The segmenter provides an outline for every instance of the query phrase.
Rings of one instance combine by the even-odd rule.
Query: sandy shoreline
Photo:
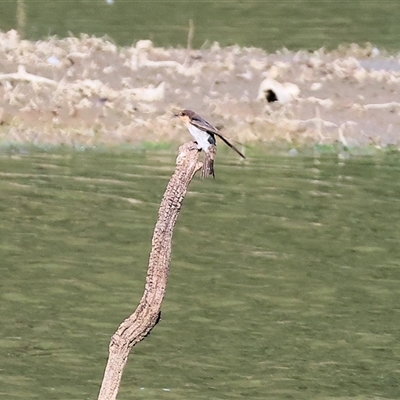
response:
[[[221,48],[218,44],[199,50],[155,48],[150,41],[138,41],[135,46],[122,48],[103,38],[88,37],[59,39],[53,38],[37,42],[21,40],[15,30],[0,34],[0,142],[10,142],[84,145],[153,142],[171,142],[189,139],[188,134],[179,121],[171,118],[173,111],[180,108],[192,108],[219,128],[223,133],[238,143],[288,143],[293,146],[340,143],[346,146],[399,144],[400,120],[400,55],[385,55],[370,46],[362,48],[354,44],[328,53],[323,49],[313,52],[302,51],[296,52],[282,51],[270,54],[261,49],[233,47]]]

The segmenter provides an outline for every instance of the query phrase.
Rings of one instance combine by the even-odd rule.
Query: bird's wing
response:
[[[218,130],[213,126],[205,120],[196,114],[196,115],[192,117],[190,122],[199,129],[200,129],[203,131],[213,134],[218,134]]]
[[[245,156],[232,144],[213,126],[202,118],[198,116],[195,117],[191,119],[191,123],[199,129],[208,133],[217,135],[223,142],[231,148],[239,155],[243,158],[245,158]]]

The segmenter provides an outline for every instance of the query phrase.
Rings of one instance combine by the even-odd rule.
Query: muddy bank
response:
[[[21,40],[15,30],[0,34],[0,141],[60,144],[108,144],[181,141],[188,139],[189,135],[179,121],[171,118],[173,111],[182,108],[192,108],[219,128],[223,133],[238,143],[270,142],[288,142],[296,146],[315,143],[331,144],[337,142],[350,146],[399,144],[400,120],[400,56],[383,54],[378,49],[353,45],[329,53],[322,49],[315,52],[296,52],[282,51],[270,54],[258,48],[221,47],[217,44],[199,50],[155,48],[150,41],[140,41],[133,47],[121,48],[104,38],[73,37],[60,40],[55,38],[36,42]]]

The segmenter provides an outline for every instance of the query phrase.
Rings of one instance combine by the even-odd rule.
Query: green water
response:
[[[400,255],[400,161],[397,155],[352,158],[342,161],[335,156],[307,157],[253,156],[242,166],[232,154],[220,152],[215,181],[194,179],[179,218],[173,241],[171,272],[161,321],[148,338],[133,350],[123,377],[119,399],[220,399],[237,398],[260,399],[396,399],[400,398]],[[37,152],[0,155],[0,399],[96,399],[106,361],[109,339],[121,321],[134,310],[142,294],[152,233],[158,205],[173,167],[175,152],[129,150],[109,152]]]
[[[142,0],[115,0],[113,4],[107,4],[106,0],[3,0],[0,4],[0,30],[5,31],[16,27],[29,38],[40,39],[49,35],[58,35],[63,37],[71,33],[78,36],[82,32],[99,36],[108,35],[118,43],[124,45],[130,45],[139,39],[152,39],[157,45],[168,46],[186,46],[187,42],[189,19],[193,20],[195,26],[194,47],[200,47],[206,42],[218,41],[223,45],[238,44],[244,46],[252,46],[261,47],[271,51],[285,47],[292,49],[314,49],[322,47],[335,48],[342,43],[360,43],[371,42],[376,45],[394,51],[399,51],[400,21],[400,2],[395,0],[385,1],[353,0],[349,1],[333,0],[268,0],[254,1],[230,0],[226,1],[160,0],[156,1]]]

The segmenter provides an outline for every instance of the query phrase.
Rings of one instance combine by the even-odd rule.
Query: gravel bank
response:
[[[300,51],[295,53],[284,50],[271,54],[259,48],[221,47],[216,43],[201,50],[157,48],[149,41],[138,41],[135,46],[120,48],[105,38],[96,38],[85,36],[34,42],[20,39],[16,31],[0,33],[0,141],[5,142],[18,142],[83,145],[183,141],[190,137],[179,121],[170,117],[175,109],[191,108],[218,127],[226,135],[238,143],[249,144],[257,142],[288,142],[295,146],[341,142],[345,146],[399,144],[400,124],[400,56],[383,54],[379,50],[367,45],[362,48],[352,45],[328,52],[323,49],[314,52]]]

